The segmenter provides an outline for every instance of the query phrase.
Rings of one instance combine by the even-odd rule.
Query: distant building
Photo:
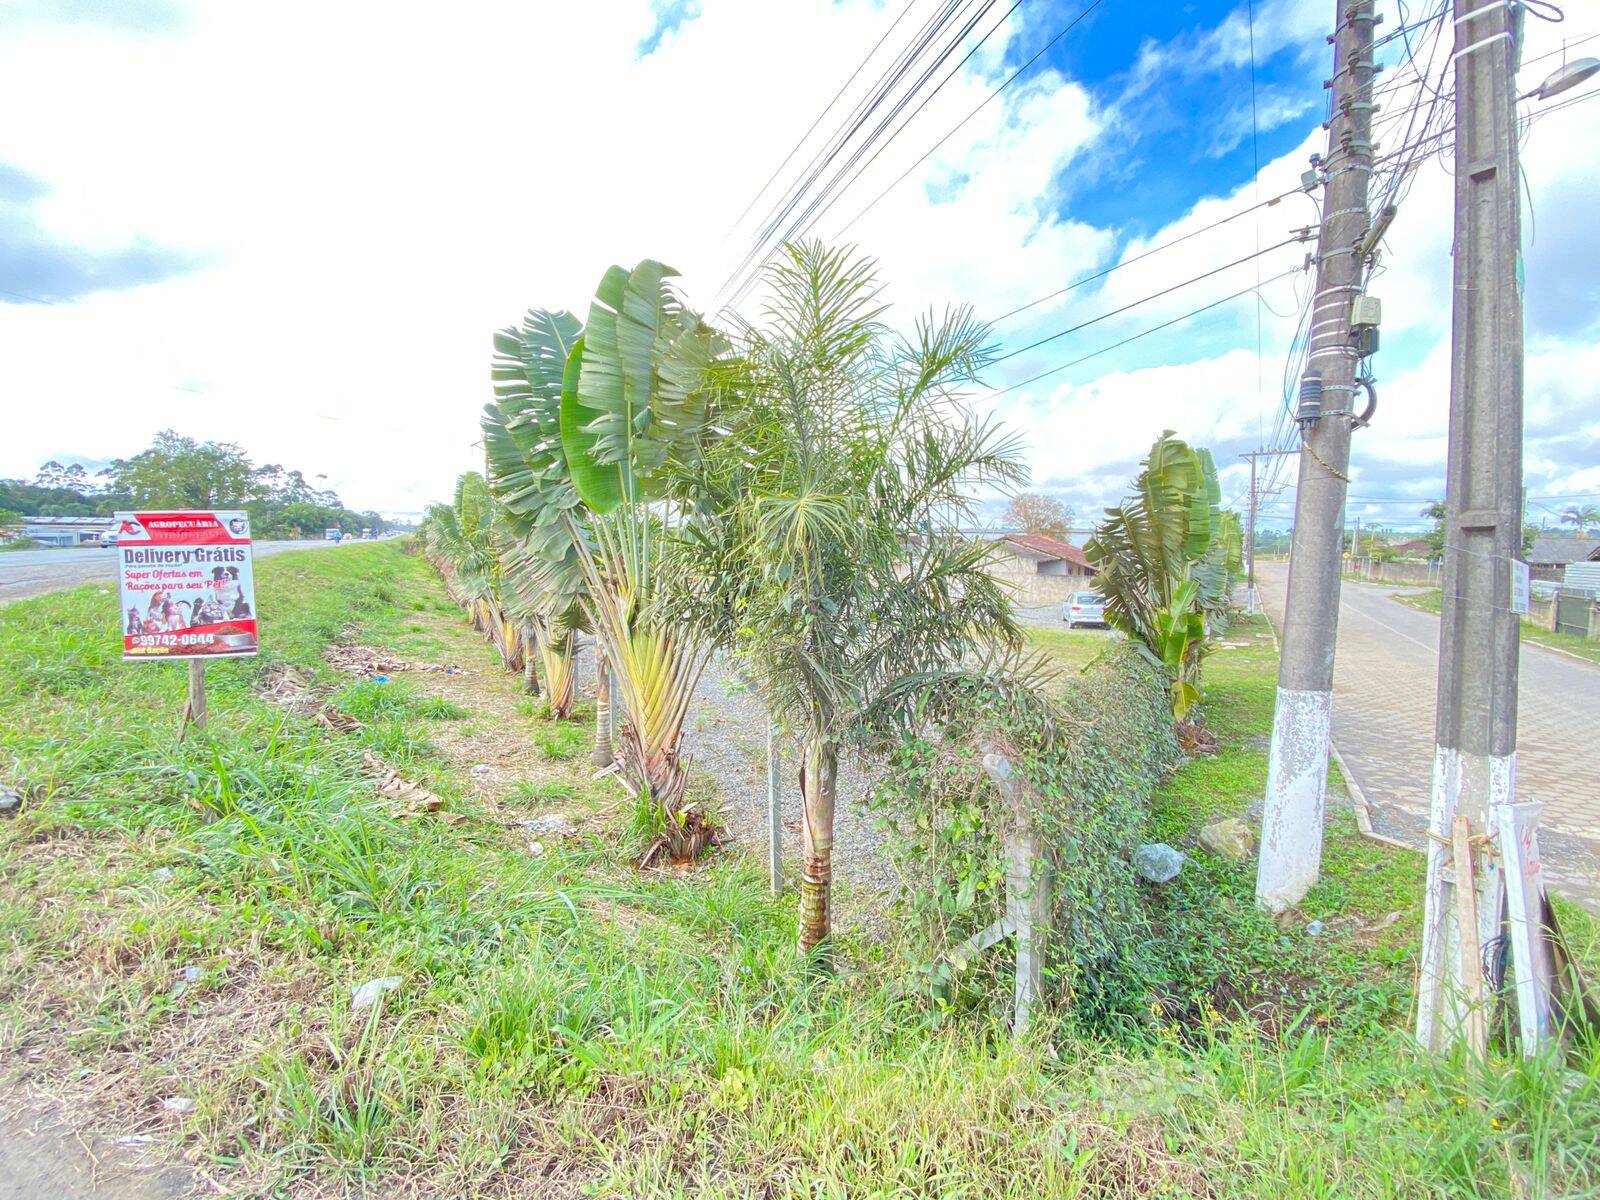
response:
[[[111,516],[88,517],[25,517],[18,531],[21,536],[51,547],[70,547],[100,544],[102,535],[112,532],[115,522]]]
[[[993,543],[994,551],[989,560],[989,574],[1008,586],[1018,603],[1039,605],[1063,603],[1072,592],[1089,586],[1095,574],[1095,570],[1081,549],[1073,544],[1043,535],[1012,534],[1001,537]]]
[[[1536,538],[1526,558],[1533,578],[1557,581],[1562,579],[1565,567],[1569,564],[1600,560],[1600,538],[1581,536],[1554,536],[1544,535]]]

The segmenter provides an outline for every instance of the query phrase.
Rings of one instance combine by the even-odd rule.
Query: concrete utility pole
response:
[[[1262,457],[1274,457],[1292,454],[1299,451],[1258,449],[1254,451],[1241,453],[1240,457],[1249,460],[1251,473],[1248,503],[1248,517],[1244,537],[1244,553],[1247,575],[1247,582],[1253,597],[1256,582],[1255,573],[1255,534],[1259,501],[1263,495],[1274,494],[1280,489],[1261,489],[1258,485],[1258,459]]]
[[[1302,424],[1303,440],[1256,891],[1258,903],[1276,913],[1297,904],[1319,877],[1332,709],[1332,685],[1340,583],[1343,522],[1358,352],[1350,337],[1353,299],[1362,291],[1363,265],[1358,247],[1369,228],[1368,189],[1374,153],[1371,142],[1374,0],[1336,0],[1335,71],[1328,85],[1334,90],[1322,218],[1317,253],[1317,283],[1311,315],[1308,371],[1321,375],[1321,417]]]
[[[1499,933],[1503,890],[1499,864],[1485,839],[1497,828],[1500,811],[1514,802],[1520,620],[1510,607],[1512,567],[1521,550],[1523,319],[1520,279],[1520,220],[1515,75],[1520,51],[1513,7],[1496,0],[1455,0],[1455,217],[1451,391],[1434,776],[1417,1034],[1422,1045],[1443,1050],[1481,1018],[1468,999],[1474,972],[1462,953]],[[1465,818],[1467,855],[1452,853],[1451,836]],[[1462,870],[1471,871],[1471,892],[1457,890]]]

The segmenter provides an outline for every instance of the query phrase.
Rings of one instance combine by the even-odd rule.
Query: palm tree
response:
[[[682,303],[667,281],[675,272],[651,259],[629,271],[615,266],[604,274],[584,327],[570,314],[531,310],[519,330],[503,330],[496,336],[495,401],[484,413],[485,442],[497,497],[525,551],[518,559],[518,591],[549,609],[570,599],[596,634],[602,698],[608,693],[607,670],[615,679],[622,712],[615,747],[624,783],[660,809],[664,844],[675,858],[691,857],[711,839],[710,819],[685,803],[687,773],[678,751],[688,705],[707,654],[704,639],[664,614],[659,603],[665,565],[660,544],[678,513],[667,487],[674,472],[696,461],[712,404],[706,381],[724,341]],[[597,737],[597,760],[610,751]]]
[[[1561,517],[1562,523],[1573,526],[1577,532],[1581,534],[1596,526],[1600,526],[1600,506],[1591,504],[1571,505],[1564,510]]]
[[[1212,553],[1214,536],[1220,527],[1220,491],[1209,451],[1193,448],[1167,430],[1158,438],[1134,483],[1134,491],[1119,507],[1107,510],[1107,518],[1085,545],[1085,553],[1097,570],[1096,586],[1105,596],[1109,623],[1138,639],[1165,665],[1172,679],[1173,716],[1181,722],[1200,696],[1197,682],[1199,663],[1206,635],[1205,612],[1225,604],[1228,578],[1224,560],[1229,548],[1222,544]]]
[[[681,610],[706,623],[722,646],[744,658],[779,722],[803,736],[804,847],[799,948],[808,954],[828,940],[838,758],[866,711],[885,693],[913,677],[936,677],[994,639],[1017,639],[1008,596],[984,568],[989,547],[950,536],[944,526],[970,515],[968,498],[975,488],[1011,484],[1022,476],[1015,443],[964,411],[958,394],[987,360],[987,331],[964,309],[917,321],[913,335],[899,338],[884,325],[873,262],[807,243],[791,246],[765,274],[772,293],[763,329],[746,329],[720,423],[729,430],[683,483],[701,502],[674,547],[695,572],[679,599]]]
[[[553,718],[569,718],[575,701],[574,632],[581,620],[585,587],[581,561],[586,551],[565,516],[579,505],[563,451],[560,433],[560,406],[567,363],[581,337],[581,326],[572,313],[530,309],[519,326],[496,331],[491,369],[495,400],[485,407],[482,423],[490,486],[504,529],[502,552],[510,608],[544,664],[547,701]]]

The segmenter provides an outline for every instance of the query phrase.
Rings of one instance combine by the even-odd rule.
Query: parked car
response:
[[[1074,592],[1063,606],[1063,618],[1067,623],[1069,629],[1084,625],[1107,626],[1104,597],[1098,593],[1090,591]]]

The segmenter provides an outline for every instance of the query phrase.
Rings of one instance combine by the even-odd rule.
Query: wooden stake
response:
[[[1455,874],[1455,892],[1462,987],[1467,1008],[1463,1031],[1472,1052],[1481,1059],[1487,1052],[1487,1016],[1471,848],[1471,828],[1467,817],[1458,815],[1454,820],[1452,845]]]
[[[205,688],[205,661],[201,659],[189,659],[188,664],[188,684],[187,699],[184,711],[184,729],[191,725],[204,732],[207,719],[207,700]]]

